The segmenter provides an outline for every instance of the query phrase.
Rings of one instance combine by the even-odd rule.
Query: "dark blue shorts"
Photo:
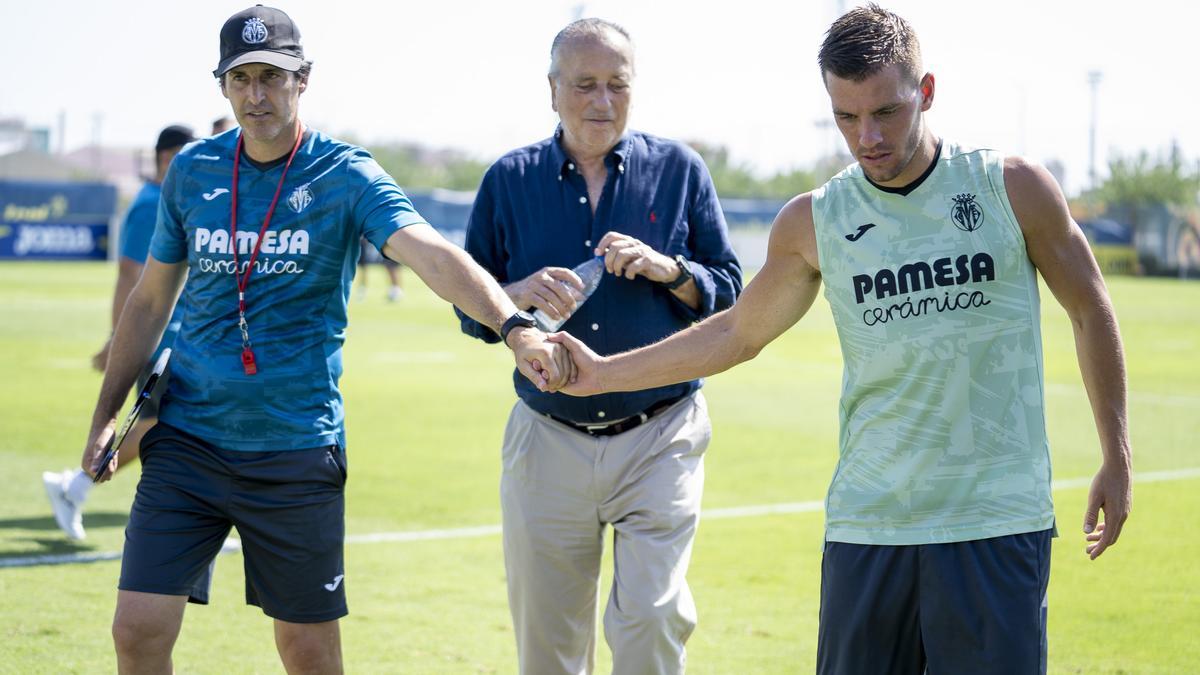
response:
[[[142,440],[142,472],[127,527],[119,589],[171,595],[187,595],[192,602],[206,603],[212,563],[232,525],[238,527],[244,559],[247,603],[261,607],[266,615],[288,622],[313,623],[334,620],[347,614],[343,565],[345,453],[336,446],[277,452],[246,452],[223,450],[159,421]]]
[[[823,557],[817,672],[823,674],[889,674],[936,675],[962,673],[1004,675],[1046,673],[1046,601],[1053,530],[955,543],[905,546],[863,545],[827,541]]]

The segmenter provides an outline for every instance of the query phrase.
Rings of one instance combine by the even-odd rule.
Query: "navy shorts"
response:
[[[825,675],[879,673],[933,675],[960,673],[1008,675],[1046,673],[1046,593],[1049,579],[1051,530],[956,543],[901,546],[869,545],[826,542],[823,558],[817,672]]]
[[[144,437],[141,454],[142,472],[128,523],[119,587],[123,590],[172,595],[187,595],[192,602],[206,603],[212,564],[232,526],[238,527],[244,559],[247,603],[259,607],[272,618],[295,623],[313,623],[334,620],[347,614],[343,565],[345,453],[336,446],[277,452],[226,451],[159,421]]]

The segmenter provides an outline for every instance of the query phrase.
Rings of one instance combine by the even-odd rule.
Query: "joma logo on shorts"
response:
[[[939,287],[995,280],[994,261],[989,254],[981,252],[970,256],[963,254],[954,258],[946,257],[937,259],[929,263],[919,261],[903,265],[894,271],[885,267],[873,274],[859,274],[852,277],[857,304],[861,304],[872,291],[877,300]]]

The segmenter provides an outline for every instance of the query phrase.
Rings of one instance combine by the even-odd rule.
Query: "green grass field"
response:
[[[349,437],[348,533],[356,535],[498,524],[498,453],[503,424],[513,400],[508,352],[462,337],[449,308],[407,274],[408,294],[398,305],[383,302],[383,274],[373,269],[370,299],[352,304],[344,383]],[[87,362],[105,335],[114,269],[102,264],[8,264],[0,265],[0,457],[7,481],[0,496],[0,561],[26,556],[119,551],[137,472],[133,467],[93,493],[84,521],[89,537],[78,545],[67,541],[55,526],[39,480],[42,471],[77,464],[100,379]],[[1050,597],[1050,671],[1057,673],[1180,673],[1200,671],[1200,546],[1195,514],[1200,513],[1200,476],[1196,472],[1137,483],[1133,515],[1119,544],[1096,562],[1087,561],[1080,529],[1086,489],[1073,483],[1054,492],[1062,537],[1055,542]],[[516,671],[499,535],[347,545],[347,589],[352,613],[342,624],[347,670],[359,673],[508,673]],[[715,433],[708,455],[705,509],[821,500],[836,461],[839,350],[827,307],[821,301],[801,323],[750,363],[712,379],[706,387]],[[822,514],[810,513],[705,520],[700,529],[689,577],[701,617],[689,647],[689,672],[724,674],[812,672],[815,655]],[[1130,410],[1136,470],[1144,474],[1200,467],[1200,283],[1115,278],[1110,285],[1125,337],[1131,383]],[[116,671],[109,634],[119,562],[0,568],[0,673],[107,673]],[[234,554],[219,557],[211,606],[189,606],[175,658],[179,673],[282,673],[273,645],[271,621],[243,603],[242,557]],[[1044,292],[1049,422],[1056,480],[1088,479],[1098,466],[1099,452],[1064,313]],[[607,650],[601,638],[599,672],[609,672]]]

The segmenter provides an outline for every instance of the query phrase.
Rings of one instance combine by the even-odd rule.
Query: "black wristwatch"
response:
[[[501,327],[500,332],[501,341],[507,345],[507,335],[514,329],[520,327],[532,327],[536,326],[536,320],[531,314],[525,311],[519,310],[505,321]]]
[[[672,290],[677,289],[685,284],[694,277],[691,270],[690,265],[683,255],[676,255],[674,259],[681,273],[674,281],[661,284],[667,289]]]

